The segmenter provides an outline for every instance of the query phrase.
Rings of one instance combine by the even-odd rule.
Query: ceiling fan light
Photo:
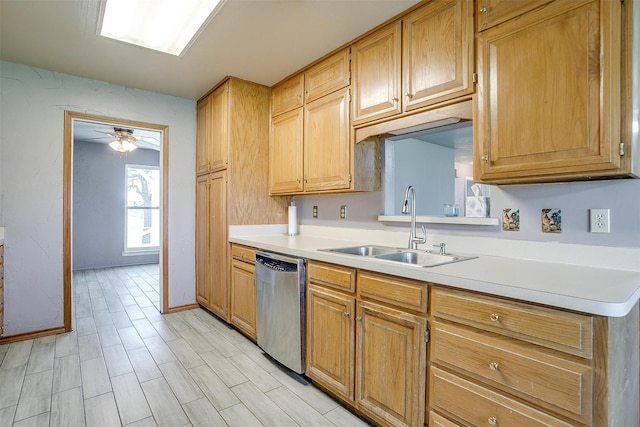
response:
[[[130,152],[136,149],[138,147],[137,146],[129,141],[120,139],[122,140],[115,140],[108,144],[112,149],[118,152]]]
[[[124,0],[102,0],[101,5],[101,18],[98,24],[98,35],[114,39],[178,56],[182,55],[222,6],[226,0],[185,0],[181,1],[171,0],[138,1]]]

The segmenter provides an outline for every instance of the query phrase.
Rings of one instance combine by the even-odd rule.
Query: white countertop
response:
[[[384,273],[507,297],[599,315],[617,317],[625,316],[640,299],[640,271],[592,267],[577,265],[520,259],[500,256],[481,255],[477,258],[455,263],[426,268],[366,257],[320,251],[324,249],[373,244],[372,242],[352,241],[301,235],[291,237],[281,233],[273,234],[241,235],[230,233],[229,241],[266,250],[332,263]],[[474,255],[457,253],[461,255]]]

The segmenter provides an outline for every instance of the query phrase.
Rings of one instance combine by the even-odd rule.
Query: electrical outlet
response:
[[[313,218],[318,218],[318,206],[314,205],[312,210],[312,214]]]
[[[590,233],[610,233],[610,209],[590,209]]]
[[[346,205],[341,205],[340,208],[340,219],[346,219]]]

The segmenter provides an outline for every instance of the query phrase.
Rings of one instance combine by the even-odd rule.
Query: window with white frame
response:
[[[125,193],[126,197],[125,210],[125,252],[154,251],[159,250],[160,232],[160,169],[156,166],[126,164],[126,186]]]

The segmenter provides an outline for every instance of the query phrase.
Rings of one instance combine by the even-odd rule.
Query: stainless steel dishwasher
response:
[[[257,343],[263,350],[273,358],[296,373],[303,374],[305,370],[305,259],[278,254],[257,251],[256,256],[256,304],[257,326]]]

